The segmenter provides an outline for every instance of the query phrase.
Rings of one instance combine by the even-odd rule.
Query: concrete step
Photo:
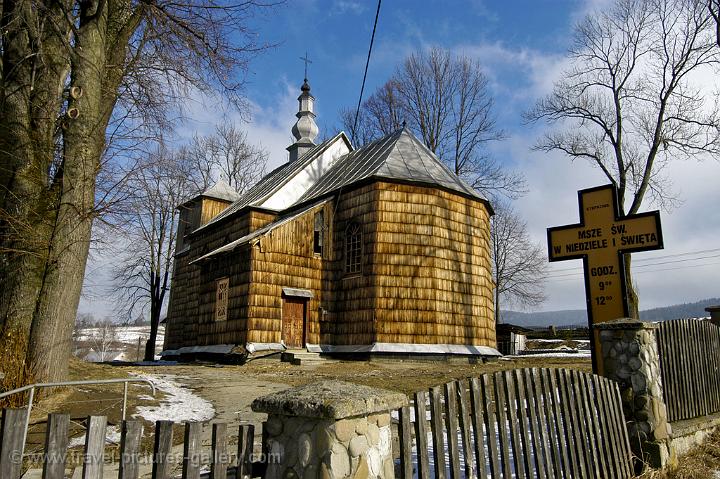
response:
[[[321,363],[335,363],[340,361],[323,357],[318,353],[310,352],[306,350],[289,350],[281,353],[281,361],[285,362],[289,362],[294,365]]]

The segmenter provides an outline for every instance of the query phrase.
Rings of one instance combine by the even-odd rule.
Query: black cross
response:
[[[304,61],[305,65],[304,75],[304,79],[307,81],[307,69],[308,63],[313,63],[307,58],[308,56],[306,51],[305,56],[306,57],[300,57],[300,59]]]

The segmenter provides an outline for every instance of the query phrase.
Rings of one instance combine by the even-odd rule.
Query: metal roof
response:
[[[199,196],[203,196],[227,201],[234,202],[241,198],[241,195],[231,186],[224,179],[220,179],[211,187],[202,192]]]
[[[249,243],[255,239],[269,233],[278,227],[287,223],[301,216],[314,208],[330,201],[330,199],[325,199],[306,206],[290,214],[279,218],[265,226],[254,231],[238,239],[224,245],[190,262],[190,264],[196,263],[217,255],[223,253],[232,251],[242,245]]]
[[[453,191],[485,201],[482,195],[458,177],[405,127],[389,135],[349,153],[338,159],[328,172],[319,179],[300,199],[297,203],[304,203],[344,187],[369,178],[382,178],[440,186]]]
[[[330,169],[317,180],[298,200],[295,205],[299,206],[320,198],[341,188],[372,178],[411,182],[440,187],[483,201],[487,201],[480,193],[457,176],[432,152],[405,127],[393,133],[338,158]],[[249,206],[258,206],[279,190],[338,138],[344,133],[340,133],[334,137],[312,148],[297,160],[280,166],[267,175],[238,200],[209,222],[195,231],[201,230]]]
[[[339,133],[336,136],[312,148],[295,161],[283,164],[268,174],[246,192],[236,201],[221,213],[206,224],[194,231],[201,230],[246,207],[261,203],[270,196],[277,191],[298,173],[320,153],[337,139],[343,133]]]

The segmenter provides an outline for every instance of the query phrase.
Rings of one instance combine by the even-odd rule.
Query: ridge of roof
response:
[[[338,134],[310,149],[295,161],[282,164],[263,177],[262,179],[243,194],[232,204],[226,209],[207,223],[192,232],[196,232],[208,227],[230,216],[246,207],[263,201],[276,192],[312,161],[315,157],[326,149],[338,139],[343,137],[350,147],[352,147],[344,132],[339,132]]]
[[[487,202],[486,198],[451,171],[431,150],[412,134],[408,127],[403,127],[387,135],[343,156],[298,200],[297,204],[308,202],[342,188],[370,178],[382,178],[390,180],[403,181],[439,186],[482,201]]]

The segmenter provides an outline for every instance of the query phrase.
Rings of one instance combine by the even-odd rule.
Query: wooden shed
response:
[[[404,127],[394,133],[355,151],[343,132],[317,146],[312,143],[312,135],[296,132],[297,143],[289,147],[291,160],[275,170],[212,219],[204,221],[209,199],[204,196],[184,205],[189,210],[175,264],[164,345],[166,355],[197,352],[225,353],[242,346],[247,352],[301,348],[324,353],[437,354],[496,355],[488,221],[493,211],[487,200],[452,173],[441,161]],[[309,85],[300,97],[300,117],[310,109]]]

